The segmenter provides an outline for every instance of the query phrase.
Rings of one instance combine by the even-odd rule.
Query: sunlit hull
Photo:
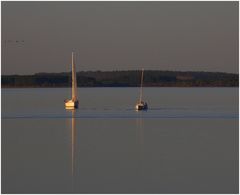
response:
[[[65,103],[65,108],[68,109],[72,109],[70,110],[78,108],[78,101],[68,100],[66,100]]]
[[[140,103],[136,104],[135,109],[138,110],[147,110],[148,108],[148,106],[146,102],[142,102],[144,103]]]

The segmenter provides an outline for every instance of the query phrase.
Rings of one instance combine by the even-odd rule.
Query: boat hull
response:
[[[138,110],[147,110],[148,108],[148,106],[146,102],[144,102],[136,104],[135,109]]]
[[[68,100],[66,101],[65,102],[65,108],[68,109],[72,109],[70,110],[74,109],[77,109],[78,107],[78,101]]]

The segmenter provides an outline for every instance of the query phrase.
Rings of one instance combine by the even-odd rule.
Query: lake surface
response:
[[[148,111],[135,111],[134,107],[139,93],[139,88],[78,88],[79,104],[79,109],[74,111],[65,110],[63,100],[70,97],[70,88],[37,88],[33,89],[2,89],[2,193],[157,193],[238,193],[238,175],[239,171],[238,162],[238,118],[238,88],[144,88],[144,98],[148,103],[149,107]]]

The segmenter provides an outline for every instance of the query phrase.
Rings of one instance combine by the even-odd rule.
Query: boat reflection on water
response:
[[[67,112],[69,112],[71,114],[69,118],[67,118],[67,128],[69,132],[69,138],[70,148],[69,146],[70,152],[70,170],[71,184],[72,192],[74,189],[74,178],[76,174],[75,173],[75,156],[76,150],[75,152],[76,144],[76,131],[75,114],[76,110],[67,110]]]
[[[76,120],[75,116],[76,114],[76,110],[74,109],[70,110],[66,110],[67,114],[69,117],[66,118],[66,125],[68,133],[69,147],[69,167],[67,168],[69,171],[69,190],[70,190],[72,194],[73,192],[74,194],[76,185],[75,183],[77,174],[76,171],[76,157],[77,149],[76,151],[77,145],[77,137]]]
[[[71,172],[73,177],[74,175],[74,155],[75,149],[74,151],[75,145],[75,139],[76,135],[75,137],[76,132],[75,119],[75,110],[71,110],[72,115],[71,120]]]
[[[139,178],[144,178],[144,120],[142,114],[144,113],[140,112],[139,111],[139,115],[136,119],[136,148],[137,162],[138,160],[137,166],[136,164],[138,170]]]
[[[139,117],[136,118],[136,144],[141,148],[140,151],[142,151],[143,147],[142,149],[144,142],[144,124],[142,116],[142,113],[139,113]]]
[[[144,141],[144,125],[143,116],[142,116],[143,114],[144,113],[140,112],[139,111],[138,116],[136,119],[136,144],[141,148],[140,150],[142,153]]]

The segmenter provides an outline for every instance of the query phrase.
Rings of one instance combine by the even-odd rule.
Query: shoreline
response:
[[[239,86],[146,86],[142,88],[239,88]],[[79,86],[76,88],[139,88],[139,86]],[[29,86],[24,86],[22,87],[1,87],[1,89],[20,89],[27,88],[31,89],[38,88],[72,88],[70,87],[62,87],[58,86],[50,87],[51,86],[46,87],[36,86],[37,87]]]

